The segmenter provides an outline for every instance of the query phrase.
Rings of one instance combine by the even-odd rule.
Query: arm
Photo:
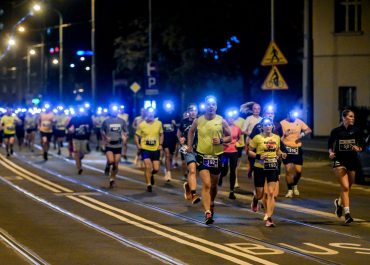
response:
[[[188,147],[187,151],[190,152],[194,151],[193,150],[193,145],[194,137],[197,126],[197,119],[195,119],[192,124],[188,132],[188,144],[187,142]]]
[[[159,140],[160,138],[159,143],[159,145],[158,150],[162,150],[163,140],[164,142],[164,136],[163,132],[161,133],[160,134]]]

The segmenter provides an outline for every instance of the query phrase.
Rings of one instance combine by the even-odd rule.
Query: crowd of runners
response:
[[[147,192],[152,192],[155,184],[156,173],[160,171],[162,162],[165,173],[165,181],[170,182],[172,178],[172,170],[177,161],[177,156],[181,155],[184,193],[184,198],[194,204],[202,202],[206,224],[212,224],[215,219],[215,200],[218,188],[222,186],[225,178],[229,176],[229,199],[233,200],[237,199],[235,189],[239,187],[238,177],[247,177],[253,179],[254,187],[251,208],[255,213],[262,207],[265,214],[263,219],[267,227],[276,226],[272,219],[275,206],[275,201],[279,193],[279,184],[282,166],[284,169],[286,183],[288,190],[284,197],[289,198],[300,196],[299,181],[302,175],[303,157],[302,140],[312,132],[309,126],[301,120],[295,111],[289,111],[282,121],[275,121],[276,106],[270,105],[261,107],[256,101],[244,104],[239,108],[228,109],[224,115],[217,114],[217,99],[211,95],[204,99],[202,110],[195,104],[189,104],[180,118],[171,103],[166,104],[163,112],[157,114],[157,109],[151,106],[141,109],[140,115],[134,118],[131,126],[124,106],[112,104],[107,108],[98,108],[93,113],[88,106],[80,106],[75,109],[45,105],[42,109],[34,108],[13,110],[12,108],[0,109],[0,143],[9,159],[13,155],[15,139],[19,149],[27,148],[34,153],[36,135],[38,131],[43,159],[47,161],[50,148],[54,147],[60,156],[65,145],[70,157],[75,159],[77,174],[83,174],[83,157],[89,153],[92,138],[96,144],[96,151],[103,152],[106,157],[105,174],[109,180],[109,188],[114,188],[120,161],[127,161],[127,145],[131,135],[137,149],[133,160],[136,165],[143,168]],[[334,200],[335,214],[339,217],[344,216],[345,223],[351,223],[349,192],[359,166],[357,154],[365,148],[365,142],[360,130],[354,126],[354,113],[350,110],[343,110],[341,123],[331,131],[328,143],[328,150],[335,174],[339,181],[341,189],[339,197]],[[243,154],[248,157],[246,164],[247,172],[240,170]]]

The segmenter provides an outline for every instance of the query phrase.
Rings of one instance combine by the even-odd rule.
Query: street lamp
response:
[[[58,59],[59,67],[59,100],[62,100],[63,94],[63,17],[60,11],[54,8],[50,8],[58,15],[59,19],[59,61]],[[37,4],[36,3],[33,7],[33,10],[38,11],[42,10],[41,9],[41,6]]]

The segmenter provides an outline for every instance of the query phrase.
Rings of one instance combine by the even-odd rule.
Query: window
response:
[[[361,17],[362,13],[361,4],[361,0],[335,0],[335,33],[355,32],[359,32],[362,30],[361,23]]]
[[[339,109],[343,109],[347,107],[351,107],[356,105],[356,87],[339,87],[339,101],[338,99],[339,105]]]

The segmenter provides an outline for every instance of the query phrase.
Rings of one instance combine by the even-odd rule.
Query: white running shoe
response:
[[[293,198],[293,190],[288,190],[287,194],[284,196],[287,198]]]
[[[299,189],[298,191],[298,186],[296,185],[294,186],[293,187],[293,192],[294,196],[299,196],[300,194]]]

